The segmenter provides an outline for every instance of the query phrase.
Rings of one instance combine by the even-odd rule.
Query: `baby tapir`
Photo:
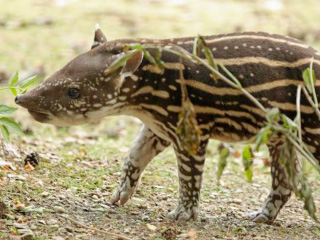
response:
[[[214,81],[206,68],[188,60],[180,62],[177,56],[168,52],[163,52],[162,57],[165,69],[161,71],[149,62],[140,50],[123,64],[121,68],[107,75],[105,70],[115,61],[125,54],[131,54],[130,50],[124,51],[124,47],[131,43],[156,44],[163,46],[177,45],[190,52],[192,51],[194,38],[178,38],[162,40],[146,39],[127,39],[107,41],[101,30],[97,27],[91,50],[77,57],[50,77],[39,86],[28,93],[17,97],[16,103],[28,109],[31,115],[38,121],[58,125],[72,125],[93,122],[107,116],[123,114],[139,118],[144,124],[139,136],[135,141],[126,156],[120,183],[111,198],[111,202],[125,204],[132,196],[142,173],[152,158],[170,145],[174,147],[178,163],[180,194],[177,208],[169,213],[169,217],[179,220],[196,219],[198,215],[199,199],[207,145],[210,138],[217,139],[226,142],[238,142],[252,138],[265,124],[264,113],[238,90],[230,87],[222,81]],[[314,49],[297,40],[283,36],[265,33],[246,32],[204,37],[212,52],[216,61],[224,65],[232,74],[238,78],[244,88],[252,94],[267,108],[276,107],[292,119],[296,114],[296,98],[297,86],[303,84],[302,73],[308,66],[313,57],[315,74],[320,76],[320,56]],[[280,136],[267,143],[271,158],[272,188],[260,211],[248,215],[253,221],[272,223],[281,209],[291,196],[291,189],[284,166],[279,162],[279,154],[284,142]],[[179,72],[182,68],[188,95],[194,105],[197,121],[201,130],[200,145],[195,154],[189,154],[182,146],[176,131],[182,104]],[[306,98],[302,95],[301,104],[303,139],[316,158],[320,160],[320,124],[312,108]],[[317,80],[316,84],[318,92],[319,83]]]

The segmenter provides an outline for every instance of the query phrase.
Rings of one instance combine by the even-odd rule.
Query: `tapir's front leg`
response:
[[[112,195],[110,202],[115,203],[119,201],[121,205],[125,204],[130,198],[133,194],[138,183],[140,177],[143,171],[148,164],[152,159],[156,155],[164,150],[170,143],[160,138],[152,132],[149,128],[144,125],[141,130],[140,134],[134,142],[126,156],[119,185]]]
[[[169,213],[168,217],[180,221],[185,221],[191,219],[197,220],[198,214],[198,210],[200,194],[200,191],[202,183],[202,176],[204,168],[205,157],[208,140],[206,140],[201,142],[200,147],[195,155],[190,155],[184,150],[179,149],[179,147],[175,147],[176,154],[178,163],[179,183],[179,200],[178,205],[175,210]]]

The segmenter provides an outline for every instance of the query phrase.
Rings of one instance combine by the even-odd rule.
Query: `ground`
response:
[[[303,209],[303,203],[293,196],[273,225],[257,224],[244,219],[245,214],[259,209],[269,190],[270,178],[267,152],[256,153],[253,172],[253,183],[248,183],[244,175],[241,160],[236,154],[228,159],[228,165],[222,177],[221,184],[217,185],[216,174],[218,141],[210,141],[203,185],[199,220],[195,222],[177,223],[167,219],[166,215],[177,204],[178,190],[177,168],[173,150],[170,148],[155,158],[147,168],[136,193],[126,206],[113,206],[107,203],[120,178],[122,159],[142,126],[138,120],[128,117],[111,117],[93,125],[62,128],[37,123],[20,107],[13,117],[22,127],[26,134],[22,136],[13,135],[10,145],[0,144],[0,217],[0,239],[31,239],[117,239],[107,233],[118,234],[129,239],[313,239],[320,239],[320,230]],[[99,22],[108,39],[138,37],[158,38],[214,34],[236,31],[269,31],[299,38],[320,50],[319,31],[320,10],[316,0],[297,1],[241,1],[237,0],[215,1],[177,0],[173,1],[147,0],[88,1],[72,0],[41,1],[37,0],[0,1],[0,79],[5,80],[15,69],[21,70],[22,78],[35,73],[39,74],[40,81],[80,53],[89,49],[93,39],[94,25]],[[320,206],[319,175],[310,170],[308,174],[317,206]],[[39,165],[34,168],[24,164],[25,156],[36,151],[40,156]],[[0,103],[14,106],[13,97],[9,92],[1,91]],[[0,89],[7,85],[4,80]],[[241,145],[234,148],[241,149]]]

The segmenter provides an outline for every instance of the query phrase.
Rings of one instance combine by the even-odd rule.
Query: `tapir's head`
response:
[[[124,103],[124,101],[119,101],[119,90],[125,77],[133,73],[138,68],[142,61],[143,57],[142,52],[138,52],[117,70],[111,73],[107,73],[106,70],[111,64],[125,54],[130,54],[120,52],[115,42],[108,43],[105,37],[99,27],[97,27],[95,33],[94,41],[91,50],[75,58],[64,67],[51,76],[36,88],[25,94],[17,96],[16,103],[26,108],[35,119],[40,122],[49,123],[62,126],[79,124],[96,121],[108,115],[116,114]]]

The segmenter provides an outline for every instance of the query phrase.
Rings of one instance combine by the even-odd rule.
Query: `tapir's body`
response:
[[[197,217],[200,191],[207,144],[210,138],[231,142],[247,140],[256,134],[265,123],[265,113],[258,108],[238,90],[231,87],[220,80],[214,81],[208,69],[189,61],[179,62],[179,58],[171,53],[163,52],[161,59],[164,63],[164,71],[151,64],[144,56],[142,52],[138,52],[124,64],[121,69],[106,75],[106,69],[116,60],[123,56],[123,49],[127,44],[136,43],[160,44],[161,46],[178,45],[191,53],[193,46],[193,38],[158,40],[120,40],[107,42],[100,29],[97,29],[92,49],[76,58],[30,93],[17,97],[17,103],[27,108],[36,120],[61,125],[70,125],[94,121],[109,115],[125,114],[141,119],[145,125],[126,157],[120,184],[111,199],[112,204],[118,201],[123,205],[132,195],[142,172],[153,157],[172,143],[178,160],[180,188],[180,195],[178,207],[170,213],[171,217],[180,220],[186,220]],[[266,107],[276,107],[292,119],[296,116],[296,97],[298,85],[303,84],[302,73],[309,65],[313,57],[315,74],[320,76],[320,58],[317,52],[300,41],[282,36],[263,33],[243,33],[208,37],[204,39],[215,57],[215,61],[225,66],[241,83],[244,88],[253,95]],[[261,210],[249,216],[255,221],[272,223],[279,211],[289,198],[291,191],[284,166],[279,163],[279,156],[283,143],[280,136],[268,143],[272,162],[272,189]],[[179,71],[182,68],[189,98],[193,104],[201,131],[200,146],[195,154],[189,154],[182,146],[176,132],[182,101]],[[319,142],[320,127],[318,118],[306,98],[301,96],[301,106],[303,139],[316,158],[320,159]]]

